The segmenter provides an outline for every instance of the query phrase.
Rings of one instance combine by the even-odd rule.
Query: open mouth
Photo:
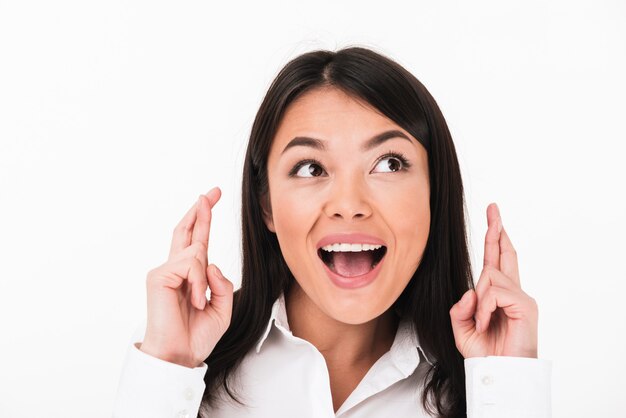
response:
[[[382,260],[386,253],[388,247],[381,245],[357,244],[333,244],[318,249],[318,255],[330,270],[339,275],[345,277],[354,277],[361,276],[368,273],[375,268],[378,263]]]

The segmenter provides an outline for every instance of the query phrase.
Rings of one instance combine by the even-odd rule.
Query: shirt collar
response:
[[[394,362],[402,368],[402,365],[412,363],[411,359],[416,352],[412,349],[416,348],[420,351],[425,360],[432,366],[434,365],[430,356],[427,356],[419,343],[412,321],[404,319],[399,322],[398,329],[394,341],[390,350]],[[271,311],[271,315],[267,326],[262,336],[256,346],[256,353],[259,353],[271,330],[273,324],[279,330],[283,333],[292,336],[288,323],[284,293],[281,293],[273,305]]]
[[[274,303],[271,310],[271,315],[267,326],[262,336],[257,344],[256,349],[256,353],[259,353],[264,342],[267,338],[270,332],[273,322],[277,328],[286,333],[291,334],[287,319],[286,308],[284,297],[284,293],[281,293],[278,299]]]

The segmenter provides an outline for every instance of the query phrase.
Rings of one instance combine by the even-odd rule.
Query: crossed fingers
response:
[[[482,332],[488,328],[492,313],[498,308],[502,308],[509,319],[522,315],[520,307],[528,297],[524,293],[521,288],[520,283],[517,254],[503,226],[499,210],[496,204],[492,203],[487,208],[488,228],[485,238],[484,265],[476,287],[476,292],[478,304],[474,315],[478,332]]]
[[[488,228],[485,239],[484,260],[484,267],[492,267],[499,270],[514,281],[519,287],[520,283],[517,254],[506,232],[503,227],[499,210],[496,204],[492,203],[487,208]]]
[[[204,195],[200,195],[196,203],[192,206],[174,229],[168,260],[179,264],[179,269],[190,265],[184,259],[192,259],[191,268],[188,272],[181,270],[178,274],[179,278],[188,276],[188,281],[191,287],[192,302],[196,308],[203,310],[206,305],[206,292],[208,285],[207,269],[208,265],[208,246],[213,207],[221,196],[220,188],[214,188]]]
[[[175,228],[173,233],[169,256],[170,260],[191,245],[196,243],[205,247],[205,251],[208,250],[208,246],[212,214],[211,210],[221,196],[221,192],[219,188],[213,188],[207,193],[199,197],[198,201],[191,207]],[[208,199],[208,205],[205,204]],[[199,207],[197,205],[206,205]]]

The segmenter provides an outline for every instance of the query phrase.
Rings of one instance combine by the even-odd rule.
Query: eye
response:
[[[407,160],[403,155],[395,153],[387,153],[380,158],[372,172],[382,173],[389,172],[396,172],[406,170],[410,165]]]
[[[318,162],[314,160],[302,160],[290,171],[289,176],[292,177],[309,177],[307,178],[315,177],[319,177],[324,174],[324,170]]]

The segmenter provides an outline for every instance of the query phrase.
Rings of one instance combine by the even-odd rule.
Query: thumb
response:
[[[212,264],[207,267],[207,276],[211,293],[210,298],[210,305],[224,318],[228,319],[229,322],[232,313],[233,295],[233,284],[227,279],[223,275],[217,266]]]
[[[454,336],[456,341],[459,342],[459,338],[463,336],[468,332],[473,331],[475,327],[475,322],[473,318],[475,312],[477,297],[475,292],[473,289],[469,289],[463,296],[450,310],[450,315]]]

